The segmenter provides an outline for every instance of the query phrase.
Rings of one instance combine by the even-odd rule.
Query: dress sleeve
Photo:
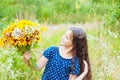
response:
[[[52,56],[53,55],[55,50],[55,46],[52,46],[48,48],[43,52],[43,56],[47,58],[49,60]]]
[[[79,76],[80,74],[80,63],[79,59],[75,59],[74,62],[74,71],[73,69],[72,74]]]

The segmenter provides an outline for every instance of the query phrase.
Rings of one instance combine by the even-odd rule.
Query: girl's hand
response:
[[[29,65],[29,61],[31,57],[31,56],[30,52],[25,52],[24,55],[24,60],[27,65]]]
[[[75,80],[83,80],[83,78],[87,75],[88,71],[88,63],[84,60],[83,62],[85,66],[84,67],[84,72],[79,75]]]
[[[84,73],[87,74],[88,72],[88,65],[86,61],[85,60],[83,61],[85,66],[84,69]]]

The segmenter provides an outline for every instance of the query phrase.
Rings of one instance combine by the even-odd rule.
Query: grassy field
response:
[[[120,25],[119,26],[120,16],[120,1],[118,0],[20,0],[22,1],[16,0],[0,0],[0,28],[3,28],[11,22],[15,21],[17,19],[19,20],[24,19],[28,19],[34,21],[36,21],[43,24],[44,23],[53,24],[70,23],[78,23],[95,22],[95,21],[99,22],[103,21],[105,25],[105,27],[110,28],[114,31],[120,32],[120,30],[118,30]]]
[[[17,20],[25,19],[30,20],[41,23],[42,25],[46,25],[49,29],[48,33],[46,33],[44,38],[43,38],[41,43],[32,47],[32,50],[35,54],[37,61],[41,56],[43,51],[47,48],[53,45],[58,46],[62,36],[67,28],[77,25],[79,27],[80,27],[84,28],[87,34],[88,44],[89,53],[92,69],[92,75],[93,80],[120,80],[120,45],[119,47],[120,41],[120,1],[118,0],[0,0],[0,38],[2,35],[2,31],[7,27],[9,23],[14,21]],[[44,69],[40,70],[42,71],[37,71],[33,70],[27,66],[25,64],[23,60],[23,56],[22,56],[16,52],[16,48],[11,47],[10,49],[4,49],[0,47],[0,80],[40,80]]]
[[[118,36],[118,34],[116,34],[108,30],[106,30],[102,27],[100,28],[92,29],[88,29],[86,30],[88,38],[88,42],[89,54],[91,62],[92,70],[93,80],[119,80],[120,78],[120,58],[120,46],[117,45],[120,44],[120,39]],[[13,48],[9,50],[0,48],[0,54],[1,52],[0,59],[0,65],[1,63],[0,70],[0,80],[29,80],[27,79],[31,80],[35,79],[36,80],[40,79],[42,75],[42,73],[44,69],[41,71],[35,71],[28,67],[27,67],[23,61],[23,56],[20,55],[16,53],[14,48]],[[37,48],[34,49],[33,47],[32,51],[35,53],[37,60],[38,60],[42,54],[43,51],[50,46],[55,45],[55,46],[59,46],[59,43],[63,34],[65,33],[65,29],[61,30],[59,30],[59,26],[50,36],[49,33],[50,35],[49,31],[46,35],[46,36],[38,46],[36,45]],[[52,29],[53,28],[49,29],[52,30]]]

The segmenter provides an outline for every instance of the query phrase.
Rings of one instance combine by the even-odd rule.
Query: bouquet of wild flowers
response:
[[[2,47],[6,47],[10,46],[8,47],[12,46],[17,47],[18,51],[22,52],[22,53],[26,51],[30,51],[31,46],[35,43],[41,41],[41,38],[42,32],[47,31],[47,28],[45,27],[39,27],[39,24],[28,20],[21,20],[21,21],[10,24],[8,28],[4,30],[2,34],[2,38],[0,38],[0,44]]]

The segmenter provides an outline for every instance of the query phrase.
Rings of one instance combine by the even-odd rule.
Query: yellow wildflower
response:
[[[4,44],[3,39],[0,38],[0,46],[3,47],[4,47]]]
[[[42,31],[43,31],[47,32],[48,30],[48,28],[44,26],[43,26],[39,29]]]

